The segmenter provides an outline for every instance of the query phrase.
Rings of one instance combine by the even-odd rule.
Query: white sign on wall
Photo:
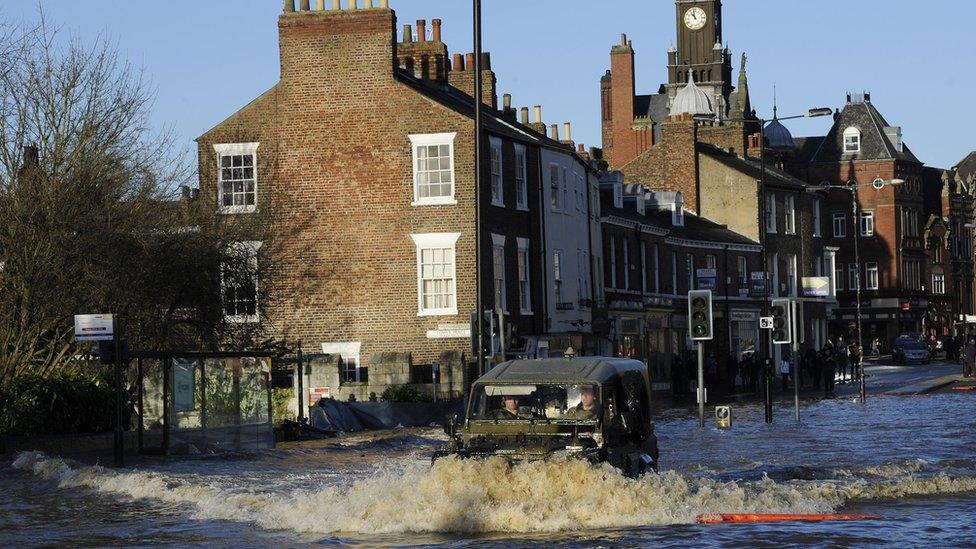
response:
[[[74,315],[74,333],[76,341],[110,341],[114,339],[114,323],[112,314],[90,314],[86,315]]]

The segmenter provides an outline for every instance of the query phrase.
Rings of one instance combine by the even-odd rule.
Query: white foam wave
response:
[[[119,472],[99,467],[73,467],[63,460],[28,451],[17,456],[13,466],[58,483],[61,488],[83,488],[135,498],[187,505],[198,518],[252,522],[265,528],[318,534],[351,533],[375,534],[449,532],[547,532],[690,523],[701,513],[829,513],[851,500],[899,498],[914,495],[976,491],[976,477],[918,476],[919,467],[913,463],[888,465],[826,481],[792,481],[779,484],[768,478],[752,482],[721,482],[705,478],[687,478],[673,471],[647,475],[639,480],[624,478],[609,466],[593,466],[577,461],[536,462],[510,466],[501,459],[479,460],[439,459],[432,467],[421,463],[408,463],[373,474],[346,487],[332,486],[282,493],[228,491],[214,486],[145,471]]]

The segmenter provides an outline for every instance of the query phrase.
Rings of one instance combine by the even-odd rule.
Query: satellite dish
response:
[[[880,190],[884,188],[885,184],[885,180],[881,178],[878,178],[873,181],[872,185],[876,190]]]

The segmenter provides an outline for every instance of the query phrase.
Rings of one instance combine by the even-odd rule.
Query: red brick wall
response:
[[[277,242],[274,279],[260,281],[273,286],[279,298],[263,322],[272,336],[303,340],[308,350],[323,342],[362,341],[361,360],[367,367],[373,354],[384,352],[413,353],[414,364],[440,360],[443,352],[468,353],[468,339],[426,339],[426,332],[443,324],[467,324],[475,304],[473,122],[394,79],[396,18],[391,10],[284,14],[279,20],[282,69],[279,85],[198,139],[201,189],[215,204],[216,160],[212,144],[259,141],[258,203],[263,212],[271,210]],[[457,316],[418,317],[416,251],[410,233],[462,232],[456,246]],[[454,151],[456,205],[411,207],[413,197],[412,149],[408,134],[457,132]],[[509,236],[513,251],[516,236],[528,236],[532,214],[520,213],[502,227],[486,226]],[[509,287],[516,285],[514,251],[509,261]],[[538,170],[529,169],[530,200]],[[488,277],[490,282],[490,237],[486,236]],[[504,210],[490,214],[501,223],[506,220]],[[537,158],[538,152],[529,148],[529,158]],[[514,188],[505,195],[514,202]]]

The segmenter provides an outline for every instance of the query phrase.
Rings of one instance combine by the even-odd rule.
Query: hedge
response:
[[[78,370],[58,372],[44,376],[28,373],[19,375],[8,382],[5,392],[0,399],[0,435],[29,436],[48,434],[96,433],[113,430],[115,418],[115,397],[113,376],[110,368],[94,370]],[[122,425],[128,425],[132,417],[124,417]],[[131,416],[131,405],[125,407],[127,416]]]

